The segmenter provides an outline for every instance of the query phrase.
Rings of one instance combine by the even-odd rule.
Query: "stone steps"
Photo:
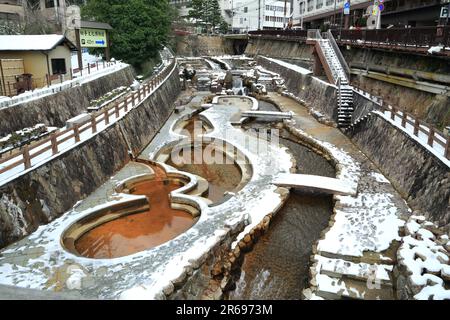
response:
[[[378,288],[370,289],[367,287],[367,283],[351,279],[329,277],[331,276],[321,274],[317,276],[318,285],[315,293],[316,295],[325,299],[335,300],[340,299],[372,300],[394,300],[394,293],[392,288],[384,288],[376,289]]]
[[[353,92],[351,87],[348,82],[347,77],[341,64],[336,53],[331,45],[330,46],[329,40],[323,39],[325,40],[318,41],[321,47],[328,65],[336,82],[340,79],[340,86],[338,94],[337,106],[338,110],[338,125],[341,127],[347,127],[351,125],[351,121],[353,112]]]
[[[337,258],[329,258],[319,255],[315,255],[313,259],[313,264],[310,269],[311,279],[310,283],[311,287],[303,292],[305,299],[314,299],[318,297],[325,299],[335,300],[342,299],[371,300],[392,300],[395,298],[391,275],[394,266],[378,264],[357,263]]]

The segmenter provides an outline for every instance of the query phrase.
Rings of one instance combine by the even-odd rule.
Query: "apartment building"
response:
[[[233,9],[232,30],[236,33],[247,33],[245,32],[261,29],[282,29],[287,26],[291,15],[291,1],[257,0],[235,0],[233,4]]]
[[[72,5],[82,5],[86,0],[0,0],[0,24],[22,24],[27,14],[28,15],[34,15],[41,14],[43,18],[55,26],[55,31],[63,33],[65,32],[67,24],[66,22],[68,13],[67,12],[67,8]]]
[[[0,24],[20,24],[24,17],[25,11],[24,13],[24,8],[21,0],[0,0]]]
[[[374,4],[374,1],[360,0],[294,0],[294,20],[295,24],[304,26],[304,28],[316,28],[322,25],[330,25],[335,27],[339,27],[343,25],[344,15],[344,3],[350,2],[349,26],[359,26],[364,27],[364,23],[367,16],[367,11],[368,7]],[[384,0],[384,9],[381,14],[381,20],[382,26],[386,27],[390,25],[395,26],[432,26],[437,25],[440,21],[441,8],[447,5],[450,0]]]

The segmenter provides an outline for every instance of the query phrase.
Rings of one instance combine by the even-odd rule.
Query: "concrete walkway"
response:
[[[342,298],[365,299],[395,299],[392,270],[396,262],[396,254],[400,238],[399,232],[410,212],[405,202],[388,181],[369,159],[337,128],[327,126],[316,121],[306,108],[292,99],[276,93],[269,93],[268,98],[284,112],[294,111],[293,120],[285,121],[286,128],[300,140],[307,143],[329,155],[336,163],[338,179],[357,183],[358,195],[354,197],[348,196],[335,196],[336,203],[329,227],[323,232],[323,236],[313,249],[314,256],[312,260],[310,287],[303,292],[306,299],[338,299]]]

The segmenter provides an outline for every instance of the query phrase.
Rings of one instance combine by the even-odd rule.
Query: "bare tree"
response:
[[[39,0],[23,0],[24,13],[23,34],[43,34],[54,33],[57,27],[46,18],[41,10]]]

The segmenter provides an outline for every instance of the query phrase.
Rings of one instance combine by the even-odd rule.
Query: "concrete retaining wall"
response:
[[[383,119],[375,115],[369,115],[374,108],[374,103],[359,94],[354,94],[354,102],[355,112],[353,118],[354,122],[359,121],[347,134],[358,147],[374,162],[413,209],[419,211],[432,221],[442,226],[450,223],[449,199],[450,195],[450,169],[418,143]],[[305,101],[306,106],[320,111],[330,118],[336,120],[336,88],[309,75],[304,75],[272,62],[259,56],[258,63],[271,71],[279,73],[285,79],[288,90],[297,97]]]
[[[138,107],[129,112],[127,116],[86,142],[31,172],[16,179],[0,188],[0,248],[18,240],[36,230],[38,226],[50,222],[72,208],[75,203],[87,196],[105,182],[129,161],[129,143],[132,151],[136,154],[144,148],[153,138],[173,110],[173,103],[180,91],[180,85],[177,69],[161,87],[158,91],[148,98]]]
[[[379,116],[371,115],[353,127],[347,134],[352,140],[380,169],[413,209],[418,211],[432,221],[442,226],[450,223],[449,199],[450,195],[450,169],[427,150],[403,132],[390,124]]]
[[[218,36],[210,36],[192,35],[186,36],[178,37],[177,42],[177,55],[182,56],[203,56],[224,55],[233,54],[233,46],[231,40],[230,42],[223,38]]]
[[[375,110],[378,107],[375,103],[359,94],[355,93],[353,94],[354,110],[352,117],[352,123],[355,123],[363,120],[369,115],[371,111]]]
[[[313,55],[312,55],[314,47],[306,44],[295,41],[272,40],[251,38],[245,51],[245,54],[249,56],[256,56],[260,55],[274,58],[283,59],[298,63],[300,66],[308,67],[313,64]]]
[[[292,70],[262,57],[257,57],[258,64],[271,71],[280,74],[285,79],[288,90],[306,103],[309,107],[321,112],[327,117],[334,120],[337,120],[337,102],[336,87],[310,75],[305,75]]]
[[[74,87],[54,94],[6,108],[0,109],[0,137],[21,129],[34,126],[38,123],[43,123],[48,126],[61,127],[65,125],[66,120],[86,111],[89,106],[89,102],[100,97],[114,89],[120,86],[130,86],[134,79],[132,67],[127,67],[118,71],[88,82],[80,86]]]

